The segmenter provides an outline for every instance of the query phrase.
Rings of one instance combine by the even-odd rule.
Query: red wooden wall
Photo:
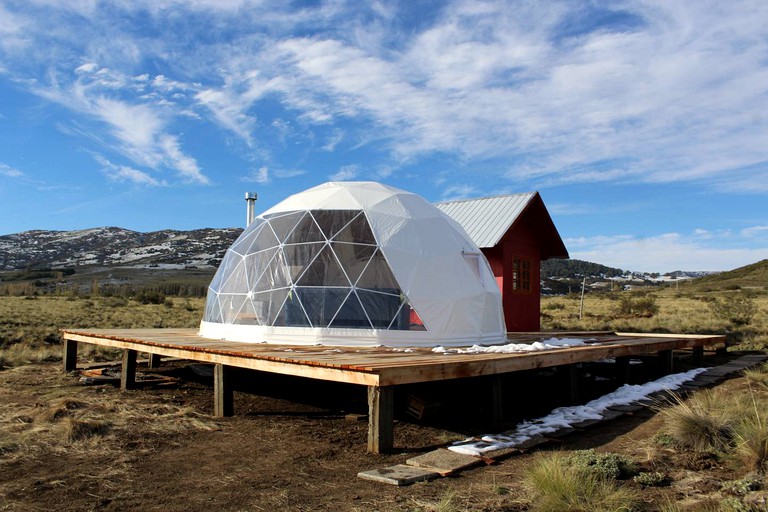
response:
[[[551,257],[568,257],[568,254],[541,199],[538,194],[514,223],[496,246],[482,249],[490,265],[501,291],[506,327],[508,332],[540,331],[540,262]],[[513,275],[514,262],[516,258],[528,259],[530,263],[529,289],[515,289]]]

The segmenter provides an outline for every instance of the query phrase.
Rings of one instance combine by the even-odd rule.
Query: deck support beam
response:
[[[64,339],[63,356],[63,363],[65,372],[71,372],[76,370],[77,362],[77,357],[78,341],[69,339]]]
[[[570,364],[565,367],[567,381],[566,381],[569,391],[569,405],[574,405],[579,404],[580,391],[579,388],[579,371],[578,364]]]
[[[368,386],[369,427],[368,430],[368,451],[374,453],[385,453],[392,450],[394,443],[394,386]]]
[[[232,370],[229,366],[222,364],[216,364],[214,368],[214,416],[219,417],[229,417],[234,415],[234,398],[232,382]]]
[[[663,350],[658,352],[659,366],[659,372],[663,375],[667,375],[673,372],[673,350]]]
[[[161,362],[162,356],[158,354],[152,353],[149,354],[148,368],[151,369],[156,369],[160,367],[161,366]]]
[[[630,357],[626,356],[615,357],[615,375],[616,383],[620,385],[628,384],[629,380]]]
[[[700,364],[703,362],[704,354],[704,345],[698,345],[692,348],[692,361],[696,364]]]
[[[503,422],[504,418],[504,385],[506,381],[504,374],[499,374],[492,377],[492,388],[491,399],[492,401],[491,406],[492,422],[497,424]]]
[[[136,387],[137,350],[125,349],[123,352],[120,386],[121,390],[128,390]]]

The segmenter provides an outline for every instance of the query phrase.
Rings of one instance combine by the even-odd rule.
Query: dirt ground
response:
[[[396,454],[376,455],[366,452],[367,422],[345,419],[347,413],[365,412],[364,390],[251,374],[242,376],[256,391],[235,393],[235,417],[223,419],[211,417],[213,395],[206,369],[175,364],[162,367],[162,381],[145,383],[141,389],[121,392],[113,383],[80,384],[79,375],[62,373],[59,364],[31,365],[0,371],[0,510],[17,511],[74,510],[133,511],[226,511],[331,510],[335,511],[526,510],[531,508],[520,485],[520,473],[535,454],[515,455],[494,465],[468,470],[456,476],[400,488],[358,479],[357,472],[405,462],[407,458],[471,434],[484,434],[480,423],[441,420],[422,423],[401,416],[395,428]],[[576,432],[541,449],[593,449],[626,454],[648,470],[660,468],[672,477],[670,487],[644,489],[645,510],[657,510],[666,502],[693,505],[719,501],[720,482],[738,478],[740,469],[716,459],[667,451],[653,442],[662,419],[649,410]],[[746,386],[743,378],[734,378],[719,384],[738,393]]]

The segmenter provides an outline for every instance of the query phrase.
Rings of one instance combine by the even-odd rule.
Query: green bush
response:
[[[613,453],[598,453],[591,449],[575,452],[567,458],[567,463],[575,469],[590,472],[600,477],[608,480],[625,479],[631,477],[637,472],[634,464],[630,459],[625,456]]]
[[[141,290],[135,295],[134,299],[142,304],[163,304],[166,298],[164,294],[158,291],[152,290]]]
[[[650,318],[657,314],[659,310],[655,297],[650,295],[637,297],[629,295],[622,295],[619,300],[619,304],[616,308],[615,314],[620,317],[629,318]]]
[[[664,473],[656,471],[657,472],[641,472],[633,477],[633,481],[644,487],[659,487],[669,485],[670,481],[669,477]]]
[[[725,299],[718,299],[710,303],[710,309],[715,316],[721,319],[729,322],[736,326],[741,326],[750,324],[757,311],[757,307],[753,299],[743,294],[728,295]]]

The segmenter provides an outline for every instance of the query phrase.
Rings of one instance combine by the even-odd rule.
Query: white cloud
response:
[[[138,164],[156,169],[163,167],[175,170],[185,183],[210,184],[209,178],[203,174],[195,159],[183,150],[178,136],[168,132],[168,125],[173,114],[166,111],[165,105],[159,103],[131,102],[113,97],[120,94],[120,90],[135,82],[118,72],[88,64],[80,66],[79,77],[69,85],[62,85],[56,82],[49,86],[37,86],[32,90],[40,96],[77,112],[92,117],[106,124],[118,145],[113,147]]]
[[[359,173],[359,166],[354,164],[350,165],[341,166],[338,171],[330,176],[329,177],[331,181],[348,181],[353,179],[357,177]]]
[[[97,154],[92,154],[93,158],[103,167],[103,172],[108,176],[110,180],[118,182],[129,182],[136,185],[149,186],[159,186],[166,185],[166,183],[159,181],[148,174],[142,171],[126,166],[115,164],[110,161],[101,155]]]
[[[265,165],[257,169],[252,170],[247,176],[243,177],[243,181],[250,181],[262,184],[265,184],[270,182],[269,170]]]
[[[0,163],[0,175],[12,178],[18,178],[24,176],[24,173],[4,163]]]
[[[65,2],[35,0],[29,10],[0,6],[3,35],[58,50],[54,53],[6,50],[2,66],[9,62],[39,78],[37,88],[58,91],[60,103],[105,120],[124,151],[142,165],[169,165],[185,179],[204,184],[207,180],[170,126],[181,117],[203,116],[245,143],[249,154],[267,151],[261,142],[267,130],[292,138],[306,125],[320,125],[330,134],[318,149],[337,152],[348,142],[372,146],[396,163],[442,152],[468,160],[506,159],[498,171],[484,171],[488,166],[467,166],[468,172],[493,172],[514,180],[541,186],[585,182],[691,182],[729,191],[768,193],[768,168],[763,135],[768,129],[768,69],[763,58],[768,51],[763,19],[768,18],[768,4],[758,0],[706,1],[675,4],[660,0],[630,1],[617,4],[555,2],[539,3],[463,0],[448,1],[431,10],[403,4],[332,1],[298,9],[287,3],[252,1],[117,0],[108,6],[92,0]],[[131,22],[141,12],[147,29],[139,35]],[[207,44],[190,46],[188,42],[204,31]],[[147,62],[162,69],[162,76],[145,72]],[[274,117],[288,120],[291,129],[271,124]],[[139,120],[149,122],[146,133],[135,128]],[[47,79],[32,69],[50,69]],[[211,31],[210,26],[227,27],[227,31]]]
[[[473,186],[469,185],[456,184],[448,187],[442,192],[442,199],[447,201],[450,200],[457,200],[464,199],[478,195],[477,189]]]
[[[627,235],[572,238],[564,240],[571,258],[595,262],[627,270],[653,272],[668,272],[676,270],[701,271],[719,271],[730,270],[768,258],[768,243],[764,247],[750,248],[725,248],[711,241],[711,236],[702,236],[698,231],[689,236],[685,236],[678,233],[667,233],[644,238]],[[724,231],[723,238],[729,235]]]
[[[755,226],[747,228],[741,230],[741,235],[748,238],[759,237],[764,237],[768,236],[768,226],[760,225],[762,226]]]
[[[306,171],[298,169],[274,169],[274,175],[279,178],[291,178],[301,176],[307,173]]]

